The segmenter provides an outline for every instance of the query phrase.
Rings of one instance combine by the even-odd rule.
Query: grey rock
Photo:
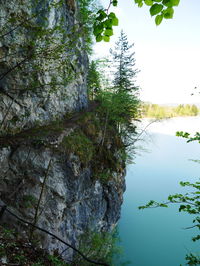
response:
[[[0,173],[9,166],[9,170],[6,175],[6,177],[1,184],[1,199],[17,213],[21,217],[33,223],[35,212],[35,204],[39,200],[43,182],[46,179],[43,192],[40,203],[37,222],[37,225],[55,234],[67,242],[77,247],[79,246],[79,237],[89,228],[97,232],[110,231],[115,227],[120,215],[120,210],[122,202],[122,195],[125,189],[124,182],[124,172],[120,176],[117,172],[114,179],[106,184],[102,184],[99,180],[93,180],[90,166],[83,168],[80,165],[80,160],[74,154],[66,155],[53,152],[48,148],[44,148],[39,149],[33,147],[21,146],[16,149],[12,150],[12,154],[8,157],[9,149],[3,149],[0,157],[2,166],[0,169]],[[67,246],[43,234],[38,233],[41,246],[51,252],[56,249],[61,253]],[[72,259],[74,252],[70,250],[62,254],[66,260]],[[27,207],[27,199],[29,195],[37,201]],[[22,231],[23,226],[15,222],[15,227]],[[9,217],[10,222],[13,217]]]
[[[86,82],[86,78],[88,66],[88,59],[84,47],[84,42],[79,32],[77,17],[78,17],[76,8],[73,12],[65,0],[61,6],[55,7],[51,5],[60,1],[46,0],[36,5],[34,0],[16,1],[11,0],[7,1],[3,0],[0,3],[0,27],[1,31],[0,54],[0,125],[3,121],[2,132],[11,132],[19,131],[24,128],[29,128],[39,124],[42,125],[62,117],[68,112],[84,109],[88,105]],[[40,36],[34,37],[34,27],[39,27],[43,30],[54,31],[41,37]],[[13,22],[8,22],[13,16],[13,10],[15,10],[14,18],[18,18]],[[75,26],[77,33],[72,30]],[[54,30],[57,27],[63,30]],[[28,25],[22,22],[25,20]],[[15,66],[21,64],[18,68]]]
[[[76,125],[65,129],[55,136],[40,138],[40,143],[33,143],[25,139],[6,140],[5,145],[2,135],[19,133],[25,129],[47,124],[63,117],[66,113],[85,109],[88,104],[86,82],[86,78],[88,66],[88,58],[84,48],[84,41],[80,33],[77,5],[76,1],[64,1],[61,7],[50,7],[53,0],[40,1],[35,7],[36,0],[0,0],[0,129],[1,133],[0,144],[0,205],[5,204],[17,215],[30,222],[34,222],[38,203],[37,225],[58,236],[75,247],[79,247],[79,239],[88,229],[99,232],[109,232],[114,228],[120,216],[120,210],[123,198],[122,196],[125,189],[124,170],[120,172],[116,170],[112,172],[112,178],[106,183],[97,178],[94,180],[92,161],[85,165],[74,151],[67,152],[63,151],[61,146],[63,139],[75,131]],[[61,253],[67,248],[64,244],[43,233],[34,231],[34,237],[38,237],[40,246],[51,252],[57,250]],[[6,213],[1,221],[17,229],[22,235],[26,236],[30,234],[30,228],[20,223],[13,217]],[[54,31],[52,36],[54,41],[47,44],[48,38],[34,38],[34,28],[42,25],[43,30],[51,31],[56,26],[61,27],[62,31]],[[49,49],[55,49],[57,44],[60,50],[62,42],[67,44],[58,56],[51,54],[53,60],[47,56]],[[113,155],[123,167],[124,162],[120,160],[120,156],[111,140],[107,145],[107,149],[113,150]],[[75,254],[71,248],[62,254],[66,260],[71,260]],[[96,147],[102,142],[103,132],[99,131],[96,137]],[[18,19],[14,22],[8,20],[14,15]],[[26,19],[27,24],[14,28]],[[48,84],[53,82],[59,83],[54,86]],[[39,53],[38,57],[32,57],[35,53]],[[26,47],[28,40],[30,47]],[[24,61],[27,56],[31,58]],[[20,67],[14,68],[19,63]],[[75,32],[71,31],[75,27]],[[56,4],[58,0],[54,0]],[[34,43],[30,41],[34,39]]]

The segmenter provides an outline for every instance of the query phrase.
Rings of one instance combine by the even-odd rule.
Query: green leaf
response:
[[[163,207],[168,207],[168,205],[162,203],[158,206]]]
[[[163,0],[162,4],[163,2],[163,6],[164,5],[167,7],[172,7],[173,5],[172,0]]]
[[[150,12],[151,16],[153,16],[161,12],[163,8],[163,5],[159,4],[155,4],[150,8]]]
[[[157,26],[160,25],[163,19],[163,15],[157,15],[155,19],[155,22]]]
[[[144,1],[147,6],[152,6],[153,5],[153,1],[151,0],[146,0]]]
[[[135,0],[135,4],[139,4],[138,5],[144,0]]]
[[[118,2],[117,0],[113,0],[112,4],[114,5],[112,6],[117,6]]]
[[[180,0],[172,0],[173,6],[178,6],[180,2]]]
[[[96,40],[97,42],[101,42],[103,40],[103,36],[99,34],[99,35],[96,36]]]
[[[97,13],[100,15],[95,19],[99,20],[102,20],[107,17],[107,15],[104,10],[100,9],[102,10],[99,10]]]
[[[180,205],[179,209],[179,213],[180,212],[185,209],[186,209],[186,206],[184,205]]]
[[[115,13],[111,12],[108,16],[108,18],[114,19],[116,17]]]
[[[112,36],[113,34],[113,30],[111,29],[106,29],[104,33],[104,35],[108,36]]]
[[[106,42],[109,42],[110,41],[110,37],[108,36],[103,36],[103,40]]]
[[[103,23],[100,24],[94,27],[93,34],[96,36],[100,34],[104,31]]]
[[[172,7],[170,7],[165,10],[163,10],[164,17],[165,19],[169,19],[173,18],[174,10]]]
[[[139,6],[137,7],[142,7],[143,5],[143,0],[135,0],[135,3]]]
[[[113,20],[112,19],[108,19],[104,21],[105,28],[112,28],[113,24]]]
[[[112,19],[112,25],[114,26],[118,26],[119,22],[117,17],[116,17]]]

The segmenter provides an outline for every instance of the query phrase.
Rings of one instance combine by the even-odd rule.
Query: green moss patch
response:
[[[82,164],[85,166],[89,165],[88,164],[92,159],[95,153],[95,149],[94,145],[90,139],[79,129],[76,130],[68,136],[64,137],[62,142],[61,145],[61,149],[63,149],[67,152],[76,154],[80,159]]]

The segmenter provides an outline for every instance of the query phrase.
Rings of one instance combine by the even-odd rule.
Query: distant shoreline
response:
[[[200,117],[200,114],[196,115],[187,115],[183,116],[182,114],[182,116],[178,115],[180,116],[176,115],[178,116],[163,117],[159,117],[151,116],[152,117],[148,116],[142,116],[141,119],[156,119],[161,120],[165,119],[180,118],[195,117]]]
[[[163,119],[167,118],[180,117],[197,116],[200,114],[200,110],[196,105],[192,104],[193,105],[187,104],[181,104],[175,107],[171,106],[163,106],[156,104],[147,103],[143,103],[141,106],[141,117],[144,118],[148,118]]]

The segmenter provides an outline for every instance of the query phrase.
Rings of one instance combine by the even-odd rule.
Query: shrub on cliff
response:
[[[99,111],[104,121],[103,129],[105,137],[109,127],[113,127],[121,137],[125,146],[130,148],[134,143],[134,139],[133,137],[136,132],[136,128],[132,122],[139,117],[140,103],[138,96],[138,88],[135,84],[135,79],[138,71],[135,67],[134,51],[132,51],[133,45],[129,45],[126,34],[122,31],[120,36],[115,46],[111,51],[112,60],[91,61],[90,70],[88,76],[89,98],[98,100],[100,102]],[[108,69],[111,69],[108,83],[104,73],[108,72]],[[108,86],[105,86],[106,82]]]

